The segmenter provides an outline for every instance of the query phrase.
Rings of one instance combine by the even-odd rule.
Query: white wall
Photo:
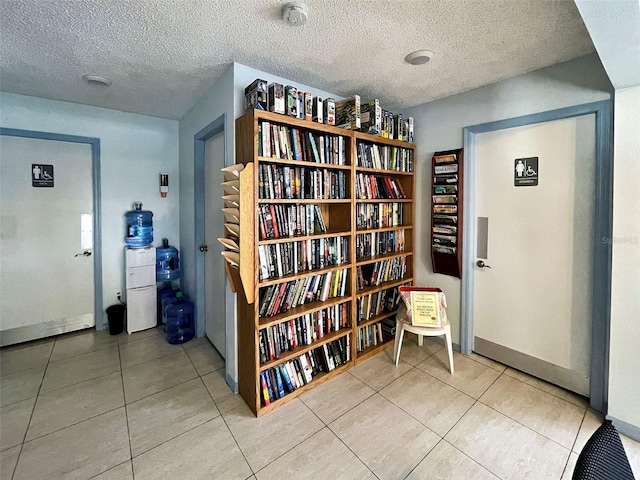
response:
[[[101,149],[102,268],[103,290],[102,295],[104,308],[116,302],[115,291],[124,291],[124,213],[132,208],[132,203],[138,200],[143,202],[143,208],[154,212],[154,244],[160,245],[163,237],[169,238],[171,244],[179,248],[178,211],[178,121],[121,112],[107,109],[0,92],[0,123],[2,127],[99,138]],[[170,177],[170,190],[167,198],[161,198],[159,192],[159,172],[168,172]],[[96,312],[96,323],[100,326],[100,312]],[[106,325],[106,316],[103,311],[102,323]]]
[[[414,130],[417,149],[417,185],[430,186],[430,162],[434,152],[463,147],[463,127],[607,99],[611,98],[611,85],[596,55],[588,55],[577,59],[513,78],[491,85],[422,105],[403,112],[404,117],[414,116]],[[460,343],[460,306],[461,284],[459,279],[433,273],[430,254],[430,193],[428,188],[418,188],[416,201],[415,284],[439,286],[446,292],[454,342]]]
[[[613,238],[601,241],[611,241],[613,250],[611,316],[610,342],[611,346],[609,370],[609,415],[628,424],[635,426],[636,441],[640,431],[640,356],[638,352],[638,343],[640,339],[640,323],[638,316],[640,309],[640,203],[637,193],[640,176],[640,162],[638,158],[640,151],[640,86],[615,91],[614,170],[614,195]]]

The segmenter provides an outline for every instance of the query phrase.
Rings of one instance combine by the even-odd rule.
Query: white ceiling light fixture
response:
[[[282,9],[282,17],[289,25],[294,26],[300,26],[306,24],[308,17],[308,7],[302,3],[296,2],[291,2],[284,5]]]
[[[112,81],[108,78],[97,75],[89,74],[87,74],[82,77],[84,81],[91,85],[108,86],[112,85]]]
[[[418,50],[408,54],[405,58],[406,62],[412,65],[423,65],[430,62],[435,56],[434,52],[427,50]]]

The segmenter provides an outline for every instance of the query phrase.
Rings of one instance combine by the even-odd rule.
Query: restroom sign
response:
[[[54,187],[54,165],[32,164],[32,187]]]
[[[538,157],[530,157],[526,158],[515,159],[514,164],[514,186],[537,186],[538,184],[539,173],[538,166]]]

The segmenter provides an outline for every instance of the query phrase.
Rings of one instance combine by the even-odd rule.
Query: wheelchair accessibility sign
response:
[[[54,182],[53,165],[32,164],[32,187],[54,187]]]
[[[538,168],[538,157],[525,158],[515,159],[514,164],[514,186],[537,186],[538,184],[539,173]]]

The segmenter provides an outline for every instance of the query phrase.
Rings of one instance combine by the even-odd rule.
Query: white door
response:
[[[92,157],[91,145],[51,140],[25,138],[3,135],[0,139],[0,319],[1,344],[5,345],[95,326],[94,303],[93,234],[92,229],[93,202]]]
[[[224,180],[220,169],[224,167],[225,152],[224,147],[224,133],[219,133],[205,141],[205,244],[209,247],[205,255],[205,333],[220,354],[226,359],[226,334],[225,327],[226,319],[225,288],[226,276],[223,263],[223,259],[220,253],[222,246],[216,239],[224,236],[224,218],[222,212],[223,202],[221,198],[223,194],[221,184]]]
[[[595,203],[595,115],[584,116],[485,133],[476,135],[475,214],[478,235],[474,262],[482,261],[491,268],[474,265],[474,296],[473,323],[475,351],[584,395],[589,393],[588,381],[590,372]]]

